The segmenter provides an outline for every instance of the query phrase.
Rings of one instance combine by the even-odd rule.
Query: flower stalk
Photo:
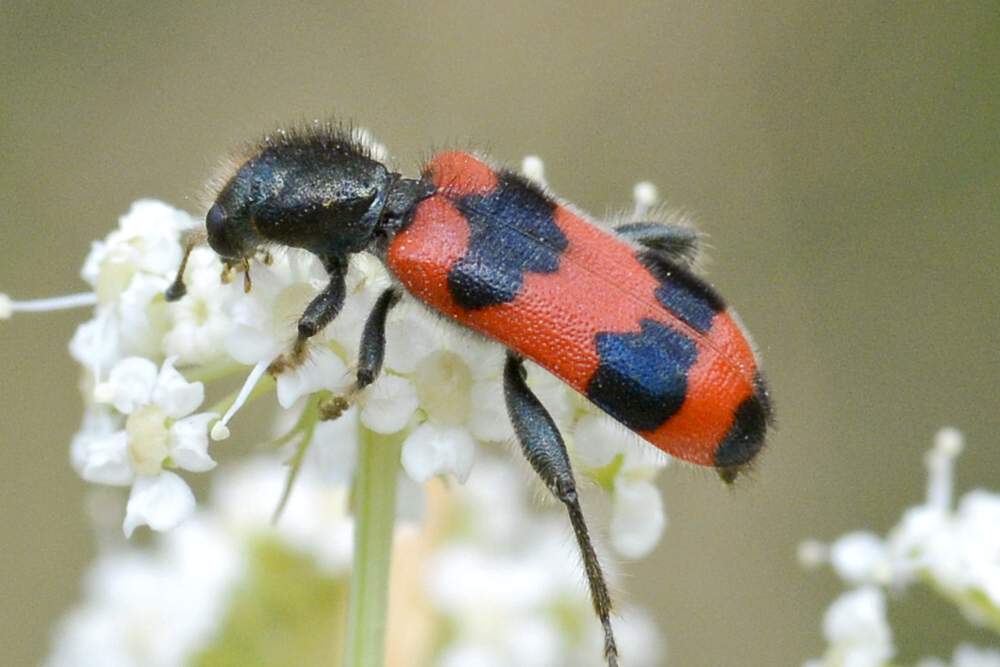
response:
[[[358,444],[358,460],[353,489],[353,501],[355,521],[353,566],[350,583],[350,594],[344,667],[381,667],[383,661],[388,610],[388,591],[394,527],[398,469],[403,439],[398,434],[386,435],[376,434],[359,423]]]

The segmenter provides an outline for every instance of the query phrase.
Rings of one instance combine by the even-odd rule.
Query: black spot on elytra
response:
[[[754,379],[754,393],[740,404],[736,412],[732,426],[716,450],[714,463],[716,467],[738,469],[750,463],[763,447],[767,428],[772,419],[770,397],[762,375],[758,371]]]
[[[513,301],[521,289],[525,273],[554,273],[558,268],[559,258],[567,246],[567,239],[554,220],[555,203],[521,177],[508,173],[500,173],[498,186],[487,195],[469,195],[456,199],[455,206],[468,222],[470,229],[469,245],[466,254],[453,265],[448,276],[448,287],[456,303],[470,310]]]
[[[715,314],[723,310],[725,306],[721,298],[710,286],[663,253],[653,250],[645,250],[637,253],[637,258],[659,282],[660,286],[656,289],[655,296],[664,308],[702,334],[710,329]]]
[[[641,333],[600,333],[595,336],[600,365],[588,383],[587,396],[592,402],[633,430],[642,431],[657,429],[681,408],[687,392],[687,373],[697,357],[695,342],[682,333],[656,321],[647,319],[641,321]]]

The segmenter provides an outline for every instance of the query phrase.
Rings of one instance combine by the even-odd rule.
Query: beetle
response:
[[[172,301],[184,295],[183,271],[188,252],[204,239],[229,267],[248,266],[249,259],[271,246],[302,248],[320,258],[330,280],[299,317],[295,344],[269,367],[276,374],[304,363],[309,340],[337,316],[344,302],[348,259],[353,253],[370,252],[382,260],[395,282],[377,298],[363,330],[354,385],[326,415],[332,417],[350,405],[351,398],[377,378],[384,360],[386,315],[406,293],[449,321],[488,337],[507,348],[502,380],[507,410],[523,453],[552,494],[565,505],[579,546],[595,610],[603,627],[607,664],[617,666],[618,652],[610,623],[611,599],[590,538],[563,438],[549,413],[526,383],[525,358],[547,369],[637,435],[677,458],[714,468],[729,483],[752,462],[763,446],[771,415],[769,394],[748,335],[715,291],[692,271],[697,238],[689,227],[642,221],[604,229],[520,174],[493,167],[482,158],[467,152],[445,152],[431,159],[417,179],[389,171],[350,131],[329,122],[273,134],[247,152],[224,180],[206,216],[204,237],[188,239],[185,257],[166,296]]]

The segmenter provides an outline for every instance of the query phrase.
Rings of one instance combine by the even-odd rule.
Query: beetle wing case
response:
[[[408,225],[390,241],[385,259],[390,270],[414,296],[460,324],[486,335],[551,371],[620,422],[656,446],[683,460],[730,469],[746,465],[762,446],[769,414],[766,390],[750,342],[721,300],[707,284],[660,252],[641,249],[590,222],[519,175],[496,170],[471,154],[456,152],[439,155],[426,167],[425,176],[437,186],[436,193],[418,204]]]

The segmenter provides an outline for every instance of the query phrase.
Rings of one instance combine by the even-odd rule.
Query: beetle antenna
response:
[[[183,238],[184,248],[184,252],[174,281],[167,289],[165,293],[165,297],[168,302],[173,302],[182,298],[187,292],[183,277],[190,254],[196,246],[206,243],[207,239],[207,232],[203,229],[195,229],[185,233]]]

